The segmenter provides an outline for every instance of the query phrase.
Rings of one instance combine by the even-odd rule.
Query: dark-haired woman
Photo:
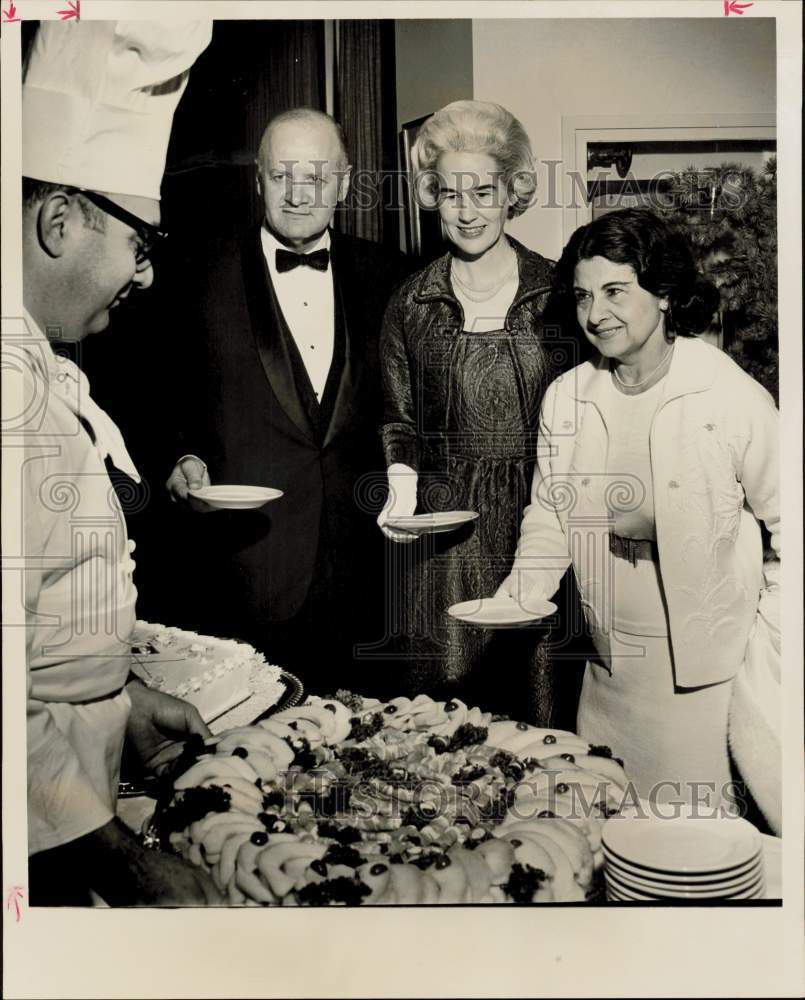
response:
[[[718,302],[718,291],[698,274],[687,242],[649,211],[629,210],[606,215],[574,233],[558,266],[559,293],[572,301],[584,336],[598,351],[597,357],[555,380],[546,393],[541,414],[542,444],[513,570],[499,591],[520,602],[553,594],[566,568],[572,564],[599,657],[587,665],[578,714],[578,732],[594,743],[607,744],[621,757],[640,794],[657,800],[719,803],[731,798],[727,729],[732,683],[749,651],[761,647],[768,662],[779,661],[778,561],[764,567],[759,521],[764,522],[779,559],[778,414],[770,395],[724,353],[693,337],[708,325]],[[752,790],[769,816],[775,812],[772,787]],[[770,761],[769,786],[778,777]]]

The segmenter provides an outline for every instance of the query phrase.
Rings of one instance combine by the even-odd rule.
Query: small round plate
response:
[[[602,844],[605,863],[608,869],[619,872],[639,881],[648,881],[671,887],[683,885],[696,885],[705,887],[739,879],[761,867],[763,859],[761,850],[744,864],[719,872],[662,872],[652,869],[630,864],[627,860],[616,855],[609,848]]]
[[[760,849],[759,831],[743,818],[699,817],[695,818],[684,815],[671,818],[618,816],[607,821],[602,830],[602,844],[618,857],[625,859],[631,866],[663,873],[680,874],[728,871],[739,868],[757,855]]]
[[[750,889],[754,890],[764,882],[763,870],[760,865],[745,876],[721,883],[701,886],[694,883],[671,885],[631,878],[619,869],[615,869],[606,862],[605,872],[606,878],[620,889],[634,893],[673,898],[677,897],[710,898],[736,894]]]
[[[555,604],[547,600],[531,603],[527,606],[507,598],[492,597],[470,600],[453,605],[447,609],[447,613],[457,620],[477,626],[490,628],[515,627],[526,625],[552,615],[557,609]]]
[[[394,529],[405,531],[418,535],[439,533],[453,530],[478,518],[478,513],[470,511],[446,511],[388,518],[386,525]]]
[[[283,492],[277,489],[265,487],[230,485],[214,485],[188,491],[189,495],[206,503],[213,508],[222,509],[255,509],[261,507],[268,502],[283,497]]]

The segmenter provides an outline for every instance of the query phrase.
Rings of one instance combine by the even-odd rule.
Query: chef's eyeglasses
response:
[[[145,263],[154,251],[167,236],[166,232],[140,218],[104,196],[94,191],[82,189],[77,192],[102,211],[128,226],[136,232],[139,242],[135,254],[135,262],[138,267]]]

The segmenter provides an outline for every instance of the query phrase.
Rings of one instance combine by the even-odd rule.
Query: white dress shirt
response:
[[[286,248],[263,226],[261,233],[262,248],[281,310],[302,358],[317,399],[321,402],[333,356],[335,319],[334,292],[331,263],[325,271],[319,271],[309,266],[301,265],[281,274],[276,269],[276,250]],[[318,243],[307,252],[330,248],[330,233],[325,231]]]

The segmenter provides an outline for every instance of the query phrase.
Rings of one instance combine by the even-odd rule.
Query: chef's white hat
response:
[[[22,150],[22,175],[35,179],[107,192],[159,199],[173,114],[186,85],[190,67],[211,40],[212,22],[208,21],[94,21],[42,22],[33,42],[23,87]]]

